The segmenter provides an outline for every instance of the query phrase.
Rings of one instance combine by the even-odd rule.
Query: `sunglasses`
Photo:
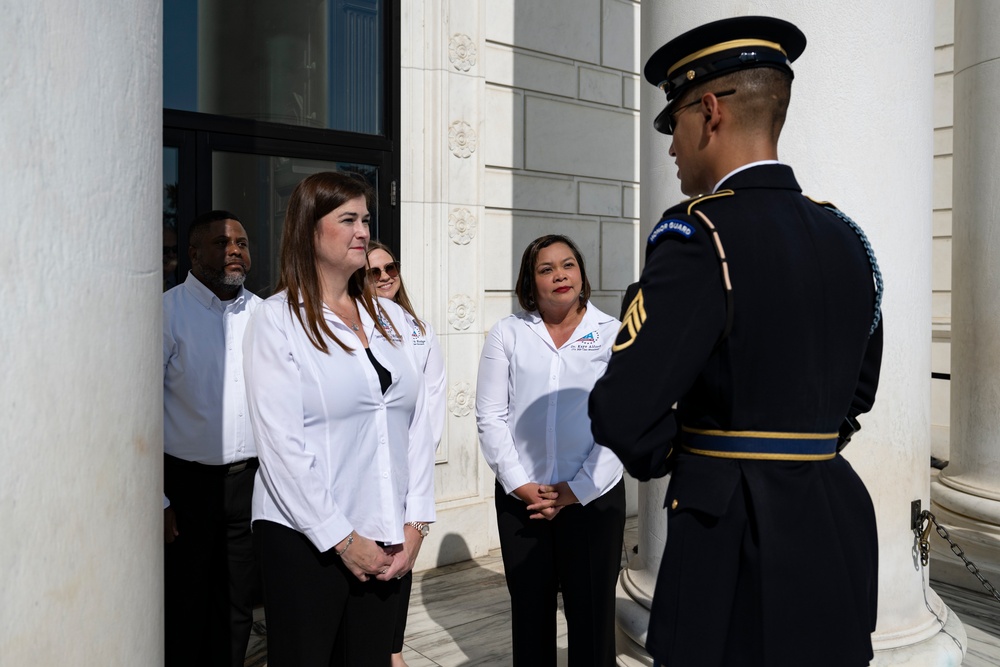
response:
[[[687,104],[682,105],[670,111],[666,117],[666,134],[672,135],[676,127],[676,118],[682,111],[699,104],[703,101],[700,96],[699,98]],[[713,93],[717,99],[735,94],[737,91],[734,89]]]
[[[386,264],[383,268],[375,267],[371,267],[368,272],[368,274],[371,280],[376,281],[381,280],[382,272],[384,271],[388,278],[396,278],[399,274],[400,263],[397,261]]]

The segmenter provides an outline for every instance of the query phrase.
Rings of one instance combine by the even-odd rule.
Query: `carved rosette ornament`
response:
[[[477,147],[477,136],[471,125],[464,121],[454,121],[449,128],[449,148],[456,157],[467,158],[471,156],[475,151]]]
[[[476,306],[474,301],[466,295],[456,295],[449,301],[448,312],[448,319],[453,328],[460,331],[467,330],[475,320],[476,314]]]
[[[471,385],[466,382],[461,382],[453,385],[448,392],[448,410],[456,417],[465,417],[471,412],[475,402],[475,393]]]
[[[468,35],[457,33],[451,37],[449,45],[449,60],[458,71],[467,72],[476,64],[477,58],[477,51],[475,43]]]
[[[477,220],[475,215],[469,210],[465,208],[454,208],[449,215],[449,235],[452,241],[458,245],[467,245],[475,237],[477,230]]]

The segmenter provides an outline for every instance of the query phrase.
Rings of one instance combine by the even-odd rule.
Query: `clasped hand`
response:
[[[580,502],[577,498],[567,482],[559,482],[552,485],[526,484],[514,490],[514,494],[526,503],[530,513],[529,518],[551,520],[559,513],[563,507]]]
[[[381,581],[389,581],[403,576],[412,569],[421,545],[422,539],[417,531],[410,527],[404,527],[405,543],[401,544],[381,546],[374,541],[355,533],[353,542],[341,557],[342,561],[360,581],[365,582],[373,577]],[[338,551],[342,550],[347,538],[336,547]]]

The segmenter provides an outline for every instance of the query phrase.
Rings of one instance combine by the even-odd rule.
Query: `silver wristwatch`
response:
[[[426,537],[429,534],[430,530],[429,524],[421,522],[414,521],[410,521],[405,524],[412,527],[419,532],[422,539]]]

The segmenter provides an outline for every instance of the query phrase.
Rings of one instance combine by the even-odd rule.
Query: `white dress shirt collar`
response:
[[[733,170],[724,176],[715,186],[712,191],[713,194],[718,191],[725,181],[734,175],[742,171],[758,166],[772,164],[783,164],[777,160],[760,160],[743,165]]]
[[[219,303],[224,308],[226,304],[231,303],[235,305],[241,303],[245,298],[247,292],[245,288],[241,285],[235,298],[230,301],[224,302],[192,273],[190,270],[183,284],[185,288],[189,290],[196,300],[206,308],[212,308],[215,303]]]
[[[576,327],[573,333],[562,346],[556,348],[541,316],[538,311],[522,311],[516,315],[527,323],[530,329],[536,333],[546,344],[554,350],[563,348],[576,342],[580,337],[609,323],[616,321],[615,318],[597,309],[592,303],[588,302],[588,306],[583,317]]]

